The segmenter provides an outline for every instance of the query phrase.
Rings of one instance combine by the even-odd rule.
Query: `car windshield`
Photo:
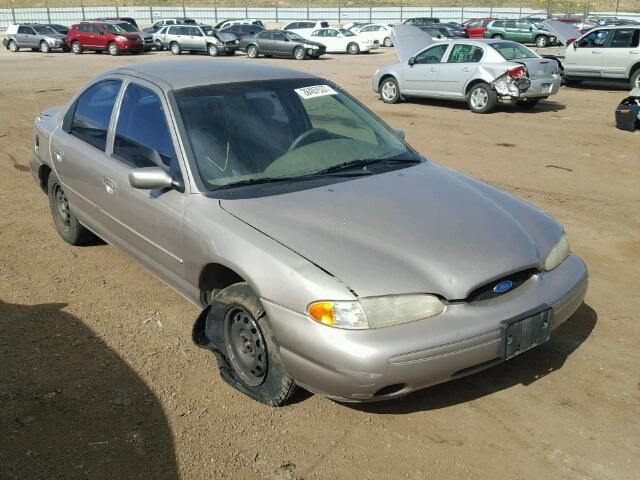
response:
[[[504,42],[494,43],[489,45],[496,50],[507,60],[511,61],[511,60],[527,58],[535,58],[538,56],[536,54],[524,46],[518,43]]]
[[[351,97],[321,78],[256,81],[197,87],[175,91],[175,96],[191,150],[191,155],[200,183],[205,189],[214,190],[233,186],[274,181],[305,181],[311,178],[326,178],[349,174],[342,170],[355,165],[360,165],[357,174],[363,174],[363,164],[376,163],[383,168],[402,168],[397,165],[419,161],[417,155],[388,127]]]
[[[52,28],[48,26],[41,25],[39,26],[35,26],[33,27],[36,32],[37,33],[41,35],[48,35],[57,34],[58,32]]]
[[[125,22],[117,24],[117,26],[128,32],[138,32],[139,30],[133,25],[127,22]]]
[[[125,30],[118,26],[119,25],[109,24],[103,24],[104,28],[110,33],[114,34],[118,34],[125,33]]]
[[[351,31],[346,29],[339,29],[339,30],[345,37],[349,37],[354,36],[356,35]]]
[[[283,31],[284,35],[286,35],[290,40],[299,42],[301,41],[305,41],[305,39],[296,33],[291,31]]]

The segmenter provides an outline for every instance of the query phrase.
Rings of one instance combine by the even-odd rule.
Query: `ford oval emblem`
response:
[[[513,286],[513,282],[509,280],[504,280],[494,286],[493,291],[500,294],[508,292],[512,287]]]

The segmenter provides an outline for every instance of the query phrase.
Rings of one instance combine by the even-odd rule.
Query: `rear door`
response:
[[[563,65],[565,73],[572,76],[602,77],[602,66],[605,47],[611,34],[611,30],[607,29],[598,29],[582,37],[566,49]]]
[[[429,47],[415,56],[413,65],[408,65],[404,68],[404,72],[401,84],[401,91],[404,93],[425,96],[440,96],[440,89],[438,85],[438,77],[443,60],[449,47],[449,43],[442,43]]]
[[[451,49],[445,63],[441,64],[438,80],[438,86],[439,90],[453,97],[465,97],[465,88],[469,79],[477,75],[480,63],[485,53],[482,47],[463,43],[455,43]]]
[[[292,52],[292,42],[281,32],[272,32],[272,40],[269,40],[269,47],[272,54],[283,56],[282,55],[290,56]]]
[[[630,67],[640,60],[640,29],[636,28],[612,29],[612,36],[609,42],[605,46],[603,53],[602,70],[602,76],[609,78],[628,78]]]
[[[167,119],[168,106],[161,91],[147,81],[137,80],[124,85],[124,91],[119,102],[119,111],[113,123],[112,144],[108,146],[108,160],[101,171],[103,182],[100,201],[102,219],[109,235],[109,241],[121,248],[162,279],[173,285],[180,285],[184,267],[182,257],[181,222],[188,193],[172,189],[143,190],[134,188],[129,184],[128,175],[135,168],[160,167],[182,182],[183,177],[181,163],[177,154],[175,130],[168,126],[174,123]]]
[[[115,103],[122,85],[122,80],[114,78],[99,81],[85,89],[68,109],[62,127],[56,130],[51,140],[53,167],[63,186],[73,213],[84,223],[100,235],[104,229],[98,216],[101,193],[103,186],[101,171],[105,163],[109,161],[106,152],[109,128]]]
[[[97,24],[90,24],[91,34],[91,40],[93,45],[102,50],[106,50],[107,46],[111,39],[111,35],[101,25]]]
[[[505,24],[505,38],[510,40],[517,41],[521,41],[522,37],[518,28],[518,23],[514,20],[508,20],[504,22]]]
[[[19,26],[18,30],[18,34],[20,38],[18,42],[19,46],[22,47],[35,48],[39,46],[38,36],[32,27],[28,26]]]

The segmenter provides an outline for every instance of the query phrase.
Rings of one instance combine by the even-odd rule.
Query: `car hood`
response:
[[[231,42],[237,40],[238,38],[235,34],[227,32],[217,32],[216,35],[222,42]]]
[[[221,205],[226,211],[304,257],[340,280],[360,296],[371,296],[421,292],[439,294],[450,300],[466,298],[471,291],[491,281],[521,270],[540,267],[542,260],[560,238],[563,229],[555,221],[532,206],[501,191],[448,169],[429,162],[404,169],[355,179],[333,185],[274,196],[251,199],[222,200]]]
[[[47,39],[56,40],[62,40],[62,41],[66,40],[67,36],[68,35],[60,34],[49,34],[45,36]]]
[[[556,37],[562,44],[566,46],[572,41],[582,36],[580,32],[567,23],[554,20],[546,20],[540,23],[543,26],[556,36]]]
[[[305,38],[304,42],[298,42],[305,45],[319,46],[318,47],[322,48],[326,48],[325,45],[320,42],[306,39]]]
[[[405,63],[411,57],[434,42],[432,37],[417,27],[406,25],[400,25],[392,28],[391,38],[396,52],[399,58],[400,62]]]

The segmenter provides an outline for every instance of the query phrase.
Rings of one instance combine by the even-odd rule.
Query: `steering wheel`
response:
[[[291,144],[288,150],[289,152],[299,147],[305,139],[316,134],[326,134],[330,133],[325,129],[317,128],[312,128],[305,131],[300,134]]]

